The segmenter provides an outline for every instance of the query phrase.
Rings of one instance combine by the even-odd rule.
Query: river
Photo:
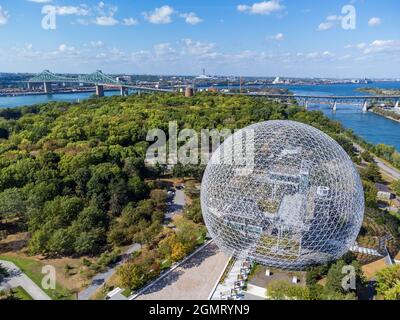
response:
[[[327,105],[310,105],[310,110],[322,110],[327,117],[340,122],[347,128],[352,129],[357,135],[374,144],[382,143],[394,146],[400,153],[400,123],[383,117],[370,112],[365,114],[362,113],[361,106],[347,105],[338,105],[338,109],[335,114]],[[356,90],[366,86],[371,87],[400,89],[400,82],[378,82],[369,84],[349,84],[327,85],[294,85],[280,86],[288,89],[297,95],[367,95]],[[76,93],[43,95],[22,96],[12,97],[0,97],[0,107],[14,107],[26,105],[30,105],[52,101],[61,101],[72,102],[81,101],[88,98],[93,95],[93,91],[84,93]],[[106,91],[105,96],[117,95],[120,91]]]
[[[400,123],[375,114],[371,112],[365,113],[362,112],[362,106],[350,105],[345,105],[339,104],[336,113],[327,105],[310,105],[309,110],[321,110],[328,118],[341,122],[344,127],[351,129],[359,136],[371,143],[377,144],[382,143],[393,146],[400,152]],[[400,82],[377,82],[379,83],[363,84],[325,85],[283,86],[291,91],[296,95],[317,95],[328,96],[333,95],[337,96],[346,95],[369,95],[356,90],[359,88],[366,87],[373,87],[389,89],[400,89]]]

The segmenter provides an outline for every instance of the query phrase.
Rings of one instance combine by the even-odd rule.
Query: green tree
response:
[[[376,290],[379,296],[384,299],[391,300],[400,300],[400,265],[393,265],[395,266],[388,267],[376,273]]]
[[[366,150],[365,150],[361,153],[361,157],[365,162],[369,162],[370,163],[374,162],[374,159],[372,155]]]
[[[396,180],[398,181],[393,182],[392,187],[393,191],[396,195],[400,197],[400,180]]]
[[[370,163],[372,164],[368,164],[365,168],[361,169],[361,175],[362,179],[377,183],[382,181],[382,178],[380,173],[379,168],[375,163]]]
[[[310,297],[310,292],[308,288],[297,285],[293,285],[286,281],[275,281],[269,284],[267,288],[267,295],[269,299],[274,300],[310,300],[311,296]]]
[[[204,223],[202,213],[200,201],[200,198],[195,198],[191,204],[185,208],[184,215],[184,217],[196,223]]]
[[[11,188],[4,191],[0,194],[0,220],[5,219],[11,219],[17,217],[24,217],[26,210],[26,206],[25,201],[26,201],[24,192],[20,189],[15,188]]]
[[[365,201],[366,206],[372,208],[376,208],[377,206],[377,193],[378,191],[374,183],[369,181],[364,180],[362,181],[364,189]]]

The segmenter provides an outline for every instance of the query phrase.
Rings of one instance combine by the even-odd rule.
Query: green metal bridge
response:
[[[129,89],[134,90],[138,92],[144,91],[145,92],[172,92],[172,90],[144,87],[131,85],[117,81],[112,77],[103,73],[101,70],[97,70],[97,71],[91,74],[84,74],[77,77],[69,77],[61,76],[51,72],[49,70],[45,70],[32,78],[27,81],[29,86],[33,83],[43,83],[45,93],[51,93],[52,91],[51,83],[74,83],[91,84],[96,87],[96,95],[100,97],[104,95],[104,86],[120,87],[121,91],[121,95],[126,95]]]

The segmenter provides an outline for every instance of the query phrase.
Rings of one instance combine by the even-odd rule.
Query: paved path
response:
[[[85,289],[78,294],[78,300],[89,300],[92,295],[116,272],[116,268],[121,265],[124,261],[122,260],[117,264],[113,267],[102,273],[96,275],[92,280],[91,284]],[[171,218],[175,214],[180,213],[183,209],[185,205],[185,194],[183,190],[176,190],[171,208],[171,213],[166,214],[166,218]],[[124,254],[127,255],[140,250],[141,248],[140,244],[133,244]]]
[[[198,251],[192,256],[164,277],[155,282],[153,285],[143,291],[140,296],[133,298],[139,300],[207,300],[210,294],[224,269],[229,258],[219,250],[216,244],[213,242]]]
[[[375,249],[368,248],[357,246],[359,245],[355,245],[351,247],[350,246],[349,250],[356,253],[360,253],[370,255],[379,257],[383,257],[384,256]]]
[[[375,158],[375,161],[380,169],[385,172],[389,175],[393,177],[395,180],[399,180],[400,178],[400,171],[388,165],[377,158]]]
[[[181,213],[186,204],[185,194],[183,190],[176,190],[174,197],[172,201],[172,205],[169,208],[169,212],[166,213],[165,216],[166,219],[172,219],[172,217],[176,214],[177,214]]]
[[[379,168],[383,171],[390,176],[392,176],[395,180],[399,180],[400,178],[400,170],[397,169],[387,164],[380,159],[376,157],[374,157],[374,159]],[[353,143],[355,147],[359,152],[364,152],[362,151],[366,150],[359,145],[355,143]]]
[[[123,259],[114,266],[106,271],[102,273],[98,274],[92,278],[92,281],[90,285],[85,289],[78,294],[78,300],[89,300],[90,298],[96,291],[98,289],[116,272],[116,268],[121,265],[124,261],[124,259]],[[134,244],[128,248],[125,252],[124,255],[129,255],[132,253],[141,249],[141,245],[139,244]]]
[[[6,289],[8,287],[14,288],[20,286],[25,289],[26,292],[35,300],[51,300],[51,298],[37,285],[26,275],[13,263],[6,261],[0,260],[0,264],[6,268],[9,273],[9,277],[5,278],[4,283],[0,286],[0,290]]]

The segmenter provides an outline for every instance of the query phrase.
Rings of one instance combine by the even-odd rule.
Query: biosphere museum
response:
[[[325,263],[330,260],[340,258],[354,244],[362,223],[364,211],[364,198],[362,184],[357,171],[350,158],[340,145],[327,135],[310,126],[292,121],[269,121],[250,126],[236,133],[226,140],[213,155],[204,174],[201,193],[201,202],[204,219],[210,233],[220,248],[228,254],[242,255],[264,265],[292,270],[301,270],[310,265]],[[233,157],[232,161],[221,161],[222,154],[228,150],[235,150],[243,146],[252,150],[253,165],[248,170],[240,170],[244,164]],[[245,136],[253,136],[251,149]]]

